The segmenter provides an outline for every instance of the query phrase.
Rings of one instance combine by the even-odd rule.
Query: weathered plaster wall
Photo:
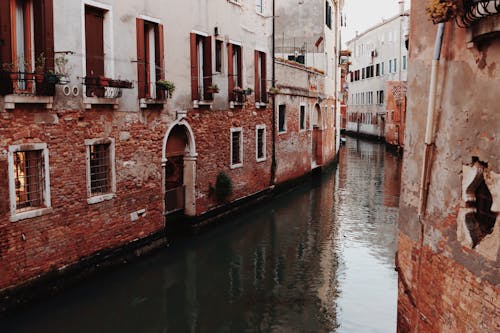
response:
[[[425,214],[420,221],[417,211],[424,145],[425,121],[431,62],[436,28],[427,19],[424,2],[412,1],[410,36],[410,59],[408,83],[408,112],[406,118],[405,147],[399,227],[400,233],[398,258],[400,275],[399,292],[399,327],[401,332],[497,332],[500,328],[499,320],[500,304],[498,241],[499,235],[498,201],[499,195],[498,183],[492,182],[488,185],[494,201],[491,210],[497,214],[496,224],[487,241],[496,245],[485,251],[480,244],[473,248],[458,240],[458,231],[463,226],[459,216],[460,209],[470,204],[463,201],[464,165],[472,165],[473,156],[488,164],[486,174],[491,176],[500,172],[499,132],[500,118],[497,108],[496,96],[500,95],[500,77],[498,67],[500,56],[500,40],[497,34],[479,44],[467,46],[467,29],[458,28],[453,22],[446,24],[441,62],[439,66],[435,144],[433,149],[429,192]]]

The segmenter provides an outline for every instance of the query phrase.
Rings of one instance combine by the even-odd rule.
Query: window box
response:
[[[55,94],[55,83],[47,81],[44,77],[39,83],[34,72],[14,72],[0,71],[0,96],[4,96],[5,109],[14,109],[17,104],[45,104],[45,108],[52,108],[53,101],[53,97]]]
[[[118,102],[114,101],[122,96],[122,89],[129,89],[133,88],[132,82],[123,80],[116,80],[102,76],[88,76],[84,78],[84,84],[86,87],[86,97],[84,97],[84,101],[87,109],[91,108],[91,104],[108,104],[117,106]]]

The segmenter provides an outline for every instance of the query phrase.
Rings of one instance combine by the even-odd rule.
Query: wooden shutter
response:
[[[45,67],[45,71],[50,70],[54,70],[54,30],[53,7],[53,0],[39,0],[33,2],[34,42],[34,55],[36,60],[42,53],[46,57]]]
[[[85,9],[85,31],[86,53],[86,76],[90,76],[95,77],[100,76],[104,76],[104,12],[94,7],[86,6]],[[87,86],[86,92],[88,97],[104,97],[104,88],[98,87]]]
[[[145,98],[147,93],[147,88],[146,65],[146,57],[144,27],[145,27],[144,20],[137,18],[136,21],[136,28],[137,50],[137,69],[138,91],[138,98]]]
[[[234,99],[234,95],[233,91],[235,87],[234,84],[234,80],[233,76],[234,74],[233,53],[233,45],[229,43],[227,44],[228,52],[228,95],[229,101],[233,101]]]
[[[10,1],[6,0],[2,0],[0,3],[0,65],[6,63],[12,63],[12,51],[11,28],[11,18]]]
[[[261,78],[260,75],[259,66],[260,62],[259,51],[255,50],[254,53],[254,67],[255,65],[254,75],[255,77],[254,82],[255,88],[254,86],[255,96],[255,101],[258,102],[261,100],[260,95],[260,82]]]
[[[198,81],[198,67],[197,40],[197,36],[195,33],[191,33],[190,36],[190,45],[191,67],[191,88],[192,100],[199,100]]]
[[[260,76],[261,81],[261,85],[262,89],[261,94],[261,101],[267,103],[267,54],[265,53],[261,53],[261,78]]]
[[[155,33],[155,49],[156,55],[155,53],[156,67],[156,81],[165,79],[164,50],[164,27],[162,24],[158,24]]]
[[[212,38],[209,36],[203,39],[204,52],[203,53],[203,66],[204,76],[203,80],[204,84],[204,96],[205,100],[213,100],[213,94],[208,92],[208,87],[212,85]]]
[[[243,74],[242,70],[243,66],[242,67],[243,57],[243,51],[241,46],[238,46],[239,52],[237,59],[238,73],[238,86],[242,88],[243,88]]]

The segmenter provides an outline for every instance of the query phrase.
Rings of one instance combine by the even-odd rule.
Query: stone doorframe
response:
[[[177,112],[177,119],[171,123],[167,130],[163,140],[162,153],[162,192],[165,193],[165,169],[168,159],[166,150],[167,144],[170,134],[174,127],[180,126],[185,128],[188,141],[188,143],[184,157],[184,168],[183,172],[185,191],[185,216],[196,216],[196,199],[195,195],[196,173],[196,166],[197,156],[194,135],[191,127],[185,118],[185,112]],[[163,200],[163,212],[165,215],[166,209],[165,204],[165,200]]]

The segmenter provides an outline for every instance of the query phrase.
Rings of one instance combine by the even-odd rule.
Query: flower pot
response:
[[[36,73],[35,76],[36,83],[43,83],[44,81],[44,74],[42,73]]]

